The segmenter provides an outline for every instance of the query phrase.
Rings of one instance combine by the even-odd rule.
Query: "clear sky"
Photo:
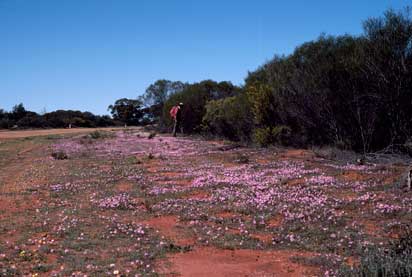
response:
[[[285,1],[267,0],[62,0],[0,0],[0,108],[10,110],[14,104],[23,102],[26,108],[37,112],[64,109],[87,110],[97,114],[107,114],[107,106],[122,97],[135,98],[143,93],[146,87],[158,79],[165,79],[192,82],[208,79],[231,81],[235,84],[241,84],[249,71],[253,70],[276,54],[289,54],[301,43],[317,38],[322,32],[328,34],[358,34],[362,32],[362,21],[371,16],[380,16],[388,8],[401,9],[412,2],[404,0],[289,0]]]

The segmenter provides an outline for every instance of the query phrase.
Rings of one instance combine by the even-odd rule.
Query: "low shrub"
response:
[[[104,139],[113,137],[113,134],[109,132],[104,131],[100,131],[96,130],[97,131],[94,131],[87,136],[91,138],[92,139]]]
[[[243,154],[240,154],[236,155],[235,163],[236,162],[240,164],[248,164],[250,161],[249,157],[247,155]]]
[[[102,137],[102,135],[99,131],[95,131],[89,134],[90,138],[94,139],[98,139]]]
[[[359,155],[352,151],[348,150],[343,150],[337,147],[327,146],[323,146],[325,147],[312,147],[312,150],[316,157],[329,160],[334,160],[347,163],[353,163],[358,161],[356,160],[362,160],[362,156]]]
[[[383,277],[390,276],[397,277],[412,276],[412,233],[409,227],[401,237],[390,244],[388,248],[370,248],[366,251],[364,256],[362,257],[358,266],[354,268],[350,268],[347,266],[342,267],[338,272],[338,276],[370,276]]]
[[[68,155],[63,151],[54,151],[56,152],[52,152],[52,154],[51,154],[54,159],[57,160],[63,160],[68,159]]]

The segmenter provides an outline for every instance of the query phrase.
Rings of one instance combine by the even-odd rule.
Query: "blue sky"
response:
[[[87,110],[97,114],[107,114],[107,106],[122,97],[135,98],[143,93],[148,86],[159,78],[192,82],[208,79],[231,81],[235,84],[241,84],[249,71],[253,70],[276,54],[289,54],[301,43],[317,38],[321,33],[332,34],[360,34],[362,30],[362,21],[371,16],[380,16],[388,8],[400,9],[411,3],[410,1],[358,0],[281,1],[261,0],[250,1],[236,0],[209,0],[205,1],[173,0],[0,0],[0,108],[10,110],[14,104],[23,102],[26,108],[37,112],[64,109]]]

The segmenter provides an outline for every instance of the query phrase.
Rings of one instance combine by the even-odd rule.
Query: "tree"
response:
[[[153,121],[158,121],[162,113],[164,103],[168,100],[170,96],[176,93],[180,92],[184,89],[186,85],[179,81],[174,82],[169,80],[161,79],[152,84],[147,88],[145,92],[139,99],[143,104],[146,108],[146,116],[145,114],[146,121],[149,117]]]
[[[27,112],[22,103],[19,104],[14,106],[11,113],[11,118],[16,121],[17,121],[23,118],[27,113]]]
[[[8,113],[2,109],[0,109],[0,129],[7,128],[9,127]]]
[[[114,119],[122,122],[129,125],[139,125],[141,120],[143,116],[142,107],[142,101],[135,99],[131,99],[124,98],[117,100],[114,104],[109,106],[108,109],[111,113]]]
[[[385,148],[389,145],[402,145],[412,137],[412,13],[408,8],[402,12],[387,11],[383,17],[368,19],[364,24],[364,33],[359,36],[330,36],[322,35],[316,40],[307,42],[301,45],[289,56],[277,56],[254,72],[250,72],[246,80],[246,89],[255,117],[256,128],[270,128],[280,124],[290,127],[293,136],[299,144],[308,145],[334,144],[355,150],[365,152]]]

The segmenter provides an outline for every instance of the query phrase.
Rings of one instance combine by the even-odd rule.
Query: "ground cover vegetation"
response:
[[[186,263],[180,264],[180,259],[200,256],[201,264],[207,264],[214,254],[235,261],[237,254],[247,260],[256,259],[252,268],[243,268],[239,259],[239,268],[251,274],[279,274],[283,276],[348,276],[406,276],[411,273],[409,228],[412,212],[412,193],[396,183],[406,166],[401,163],[380,163],[356,164],[354,157],[344,160],[323,158],[312,151],[283,148],[226,147],[228,142],[190,137],[176,138],[159,134],[153,137],[139,129],[124,129],[98,133],[8,140],[1,141],[0,206],[0,265],[2,276],[28,275],[81,276],[121,275],[126,276],[154,276],[173,272],[185,275]],[[211,249],[215,249],[213,255],[201,255]]]

